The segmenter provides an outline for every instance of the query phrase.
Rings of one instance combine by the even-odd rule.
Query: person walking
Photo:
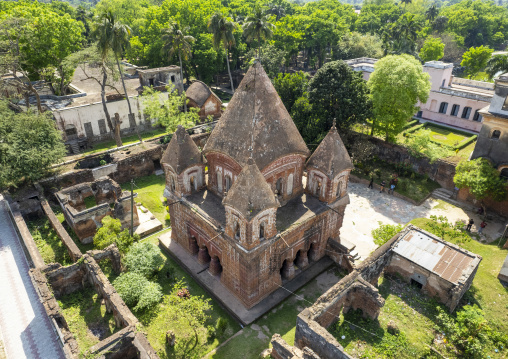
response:
[[[384,180],[383,180],[380,185],[381,187],[379,194],[380,193],[384,191],[384,188],[386,184]]]
[[[373,185],[374,179],[372,176],[371,179],[369,183],[368,188],[373,189]]]
[[[472,225],[474,224],[474,220],[471,218],[470,218],[466,228],[466,231],[470,232],[471,230]]]
[[[483,230],[487,225],[485,221],[482,221],[480,225],[480,228],[478,229],[478,233],[482,234]]]

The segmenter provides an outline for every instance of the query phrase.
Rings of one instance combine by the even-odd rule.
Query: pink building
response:
[[[439,61],[428,61],[423,66],[423,70],[430,75],[431,85],[431,89],[427,103],[419,104],[421,110],[415,116],[425,121],[434,122],[442,124],[479,133],[482,126],[482,116],[479,111],[483,108],[488,107],[494,94],[494,84],[486,82],[457,78],[452,75],[453,64]],[[367,58],[356,58],[345,62],[356,71],[362,71],[364,80],[368,80],[371,74],[374,70],[377,59]]]

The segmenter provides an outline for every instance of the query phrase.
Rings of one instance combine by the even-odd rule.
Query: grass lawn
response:
[[[134,190],[138,195],[135,199],[136,203],[140,203],[150,211],[161,223],[165,224],[165,216],[167,212],[163,203],[164,200],[163,193],[165,186],[165,176],[150,175],[136,179]],[[130,190],[130,183],[125,183],[121,185],[123,190]]]
[[[270,342],[272,336],[276,333],[280,334],[285,341],[291,345],[294,345],[296,322],[296,318],[299,312],[313,304],[316,299],[341,278],[340,274],[335,268],[331,268],[326,272],[320,275],[287,299],[254,323],[244,329],[236,336],[214,353],[210,353],[206,358],[221,359],[241,358],[244,359],[254,359],[259,358],[262,351],[267,348],[271,347]]]
[[[115,322],[112,313],[107,313],[105,305],[101,305],[101,299],[98,298],[98,294],[90,287],[85,289],[62,297],[58,302],[61,308],[70,330],[74,335],[78,343],[80,353],[84,352],[97,343],[121,329],[115,327]]]
[[[460,150],[453,156],[446,158],[445,160],[449,162],[456,163],[456,164],[463,160],[468,160],[475,147],[476,141],[472,143]]]
[[[433,125],[428,123],[425,127],[426,129],[431,130],[431,139],[436,142],[450,146],[454,147],[459,145],[462,142],[467,140],[468,138],[473,136],[472,134],[468,136],[469,134],[442,127]]]
[[[437,333],[435,323],[438,306],[444,307],[434,299],[427,297],[417,289],[410,286],[397,278],[385,276],[381,278],[379,288],[380,294],[385,298],[385,305],[382,309],[378,320],[374,321],[362,318],[360,312],[351,312],[345,315],[341,314],[340,320],[328,329],[345,348],[348,353],[356,357],[369,358],[385,357],[390,358],[439,358],[439,356],[430,352],[427,345],[433,345],[444,357],[453,358],[460,358],[462,354],[455,352],[454,348],[443,344],[432,344],[434,338]],[[481,308],[492,329],[501,333],[508,333],[508,292],[497,279],[497,275],[506,256],[508,251],[500,249],[494,244],[483,244],[472,239],[464,243],[457,243],[461,247],[474,253],[480,254],[483,258],[470,290],[465,294],[455,313],[460,310],[463,305],[476,304]],[[484,351],[483,358],[506,358],[506,349],[488,347]],[[432,220],[425,218],[416,218],[411,223],[430,231],[428,224]],[[388,323],[391,321],[396,324],[402,334],[398,336],[388,334]],[[368,331],[357,328],[349,323],[353,323]],[[453,242],[447,235],[444,239]],[[494,349],[500,350],[497,354]]]
[[[216,302],[212,299],[209,300],[212,307],[208,314],[210,317],[207,321],[204,326],[198,329],[199,344],[192,348],[194,341],[194,334],[190,329],[175,325],[167,319],[166,311],[170,308],[166,308],[162,302],[159,306],[153,310],[142,313],[134,313],[145,327],[141,330],[146,333],[149,341],[161,359],[170,358],[200,358],[208,352],[215,348],[238,331],[240,327],[232,317]],[[175,282],[183,280],[191,295],[196,296],[210,297],[192,278],[189,274],[182,269],[177,263],[163,252],[165,262],[158,275],[156,280],[161,286],[166,297],[171,292]],[[223,337],[211,339],[207,338],[207,326],[214,326],[219,317],[226,319],[228,324]],[[165,345],[165,335],[168,330],[172,330],[176,335],[176,345],[172,348]],[[143,241],[158,244],[157,238],[165,231],[159,233],[143,239]],[[170,278],[165,274],[170,272]]]

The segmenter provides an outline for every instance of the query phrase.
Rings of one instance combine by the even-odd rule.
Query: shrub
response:
[[[405,227],[402,225],[398,225],[382,224],[382,222],[378,221],[379,225],[380,225],[379,228],[372,230],[372,235],[374,239],[374,243],[380,246],[387,242],[389,240],[395,235],[403,229]]]
[[[159,284],[148,281],[145,277],[138,273],[132,272],[126,272],[128,273],[123,273],[112,283],[117,291],[126,304],[134,310],[139,311],[150,308],[157,304],[162,299],[162,290]]]
[[[99,164],[101,165],[99,166],[103,166],[107,164],[108,163],[104,160],[100,160]]]
[[[220,336],[224,335],[228,325],[228,323],[226,319],[222,317],[219,317],[217,320],[215,327],[215,329],[216,335],[220,337]]]
[[[103,249],[112,244],[116,244],[120,252],[125,253],[132,244],[134,240],[138,240],[140,236],[136,235],[131,237],[128,230],[126,229],[122,231],[121,226],[120,220],[113,218],[109,216],[105,216],[102,220],[102,227],[98,229],[93,239],[94,246],[99,249]]]
[[[146,278],[151,278],[163,264],[164,260],[158,247],[150,243],[137,243],[131,247],[131,248],[125,257],[125,264],[128,270],[142,275]]]
[[[473,135],[475,136],[472,136],[465,141],[459,144],[458,146],[454,147],[456,150],[460,150],[466,147],[470,144],[477,140],[478,135]]]

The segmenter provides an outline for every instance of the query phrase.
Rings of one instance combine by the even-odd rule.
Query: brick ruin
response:
[[[248,308],[251,308],[305,268],[324,257],[329,239],[338,241],[345,208],[349,201],[347,190],[348,177],[353,166],[336,128],[332,128],[313,155],[308,159],[309,151],[268,77],[259,63],[255,63],[249,70],[201,152],[183,128],[179,126],[161,159],[166,178],[165,196],[168,200],[172,228],[171,239],[193,255],[202,264],[209,263],[208,271],[213,275]],[[306,180],[304,170],[309,173]]]
[[[357,267],[351,264],[352,271],[326,292],[310,307],[300,312],[297,318],[295,337],[295,347],[290,346],[275,334],[272,339],[273,349],[271,355],[277,359],[301,358],[342,359],[351,358],[336,339],[327,330],[338,318],[341,312],[346,313],[350,310],[361,309],[364,317],[377,319],[384,304],[384,300],[377,290],[377,283],[382,273],[398,273],[405,281],[414,284],[415,279],[426,284],[420,286],[426,294],[435,297],[449,307],[450,312],[456,308],[461,298],[471,285],[482,257],[458,247],[412,225],[410,225],[379,248]]]
[[[129,227],[131,219],[131,196],[129,192],[123,192],[120,186],[114,181],[108,177],[102,177],[96,181],[83,183],[66,188],[56,193],[55,195],[63,211],[66,220],[69,225],[75,232],[82,243],[91,243],[96,230],[101,227],[101,220],[106,216],[111,216],[120,220],[123,227]],[[134,226],[139,225],[139,219],[136,206],[134,206]],[[86,208],[86,198],[90,198],[97,204],[90,208]]]

